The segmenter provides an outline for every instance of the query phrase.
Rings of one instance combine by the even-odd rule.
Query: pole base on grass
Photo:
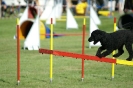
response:
[[[82,80],[83,83],[84,78],[80,79]]]
[[[50,83],[52,83],[52,79],[50,79]]]
[[[112,81],[114,78],[114,76],[112,76]]]
[[[21,84],[20,83],[20,81],[17,81],[17,85]]]

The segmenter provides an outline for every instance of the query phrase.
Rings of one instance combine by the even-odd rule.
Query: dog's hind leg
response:
[[[131,61],[133,57],[133,55],[132,44],[130,43],[126,43],[125,46],[128,52],[129,56],[126,60]]]
[[[118,53],[114,54],[113,57],[118,57],[124,53],[123,46],[123,45],[119,48],[118,49]]]

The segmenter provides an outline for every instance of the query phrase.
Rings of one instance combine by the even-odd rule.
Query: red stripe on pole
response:
[[[116,23],[116,17],[114,17],[114,23]]]
[[[84,52],[85,40],[85,31],[86,27],[84,23],[83,27],[83,31],[82,42],[82,53],[84,56]],[[82,80],[84,77],[84,58],[82,58]]]
[[[51,24],[53,24],[53,18],[51,18]]]

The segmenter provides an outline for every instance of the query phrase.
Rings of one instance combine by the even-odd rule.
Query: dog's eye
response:
[[[95,36],[93,34],[92,38],[95,39]]]

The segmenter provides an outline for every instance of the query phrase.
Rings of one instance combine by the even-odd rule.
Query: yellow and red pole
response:
[[[53,19],[51,17],[51,21],[50,28],[51,29],[50,36],[50,50],[53,50]],[[50,54],[50,82],[52,82],[52,78],[53,70],[53,56],[54,55]]]
[[[20,82],[20,43],[19,32],[20,28],[19,23],[19,19],[17,17],[17,29],[16,27],[17,31],[16,29],[17,33],[17,81],[19,85]]]
[[[114,77],[114,73],[115,65],[116,64],[112,63],[112,80]],[[116,17],[114,17],[114,33],[116,30]],[[115,49],[112,54],[114,55],[115,53]],[[115,59],[114,56],[113,59]]]

